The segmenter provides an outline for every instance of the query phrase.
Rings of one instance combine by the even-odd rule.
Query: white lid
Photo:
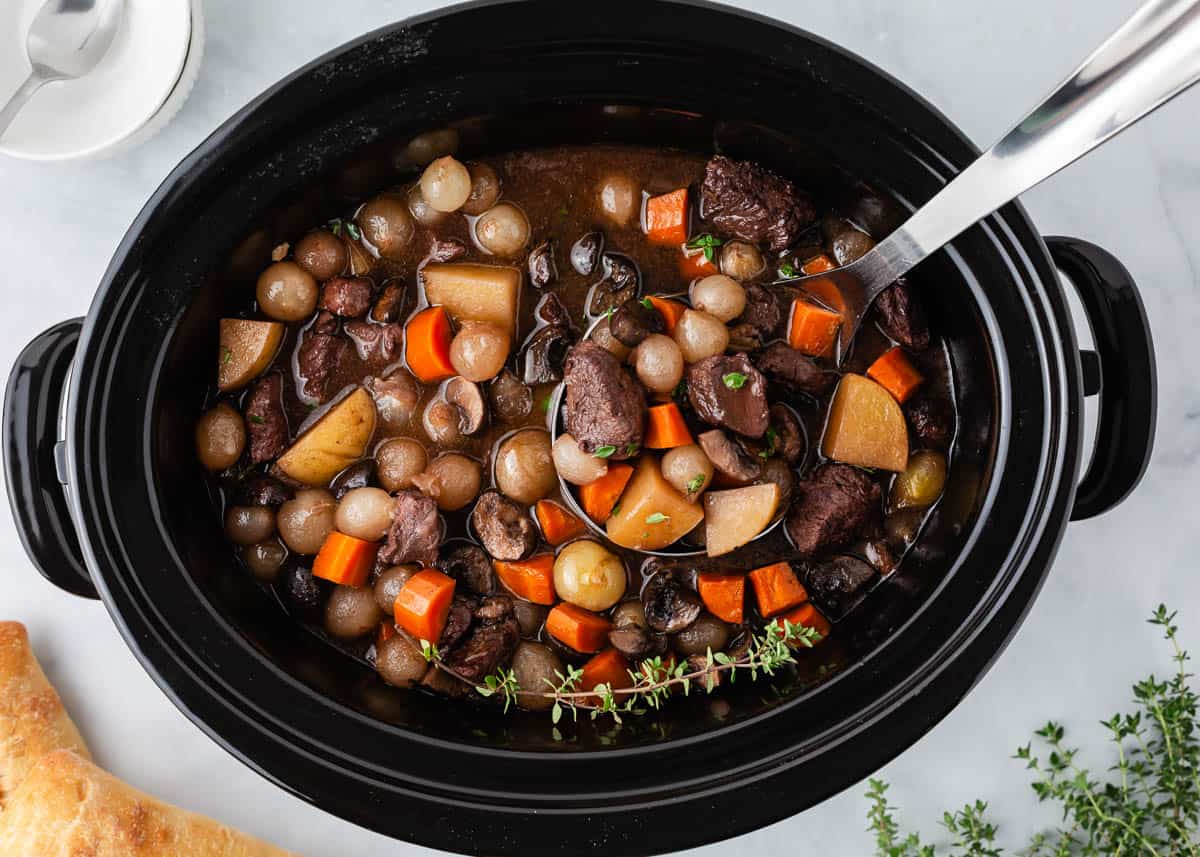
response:
[[[180,81],[192,34],[190,0],[126,0],[122,24],[111,48],[94,71],[80,79],[49,83],[36,93],[0,140],[0,153],[35,160],[58,160],[99,155],[116,147],[148,123],[163,106]],[[31,22],[45,0],[0,0],[0,104],[15,92],[30,72],[25,41]]]

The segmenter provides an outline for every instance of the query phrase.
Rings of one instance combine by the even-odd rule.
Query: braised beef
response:
[[[778,402],[771,405],[769,409],[770,428],[774,430],[773,441],[773,451],[791,466],[797,464],[804,455],[807,447],[806,438],[799,420],[789,407]]]
[[[699,434],[697,441],[711,462],[716,471],[736,482],[747,483],[755,479],[761,474],[762,460],[756,456],[750,454],[740,445],[719,428]]]
[[[780,251],[788,247],[815,218],[815,210],[809,197],[797,189],[793,183],[752,162],[734,160],[722,155],[715,155],[708,161],[701,187],[701,216],[721,232]]]
[[[474,692],[470,685],[458,678],[452,675],[445,669],[432,664],[426,674],[421,681],[420,685],[427,689],[451,698],[460,698]]]
[[[528,258],[528,271],[531,284],[536,288],[542,289],[554,282],[557,278],[557,270],[554,258],[554,241],[548,240],[543,242],[533,249]]]
[[[903,409],[913,433],[924,445],[938,449],[945,450],[948,446],[953,433],[954,415],[948,402],[941,398],[934,398],[923,392],[919,392],[904,405]]]
[[[444,627],[440,637],[436,642],[440,652],[447,652],[464,638],[473,621],[475,610],[478,605],[478,598],[455,591]]]
[[[613,337],[628,347],[634,348],[652,334],[662,332],[665,328],[665,323],[661,314],[652,305],[648,306],[641,300],[635,298],[626,301],[617,308],[610,318],[609,327]]]
[[[649,579],[642,591],[642,599],[645,609],[647,624],[655,631],[666,634],[676,633],[691,625],[699,616],[703,610],[703,603],[697,594],[683,585],[675,575],[665,571],[657,573]]]
[[[475,544],[459,544],[446,551],[436,564],[437,568],[445,574],[455,579],[463,587],[479,595],[489,595],[496,591],[497,587],[496,577],[492,565],[485,552]]]
[[[863,560],[853,556],[839,555],[822,562],[809,566],[803,580],[811,598],[826,616],[835,621],[841,618],[863,599],[877,577],[875,570]]]
[[[490,490],[480,496],[471,515],[471,522],[484,548],[493,559],[504,561],[518,561],[531,553],[536,546],[538,539],[536,527],[524,507],[494,490]]]
[[[569,350],[574,341],[574,337],[567,326],[560,324],[549,324],[540,328],[531,337],[524,348],[523,377],[526,384],[536,384],[554,383],[562,379],[563,367]]]
[[[406,292],[405,284],[398,280],[391,280],[384,285],[370,312],[370,320],[380,323],[390,323],[400,321]]]
[[[761,438],[768,425],[768,407],[765,379],[745,354],[740,353],[731,356],[715,355],[699,361],[688,367],[686,374],[688,393],[692,405],[700,419],[712,425],[725,428],[751,438]]]
[[[374,459],[366,459],[349,466],[336,476],[330,484],[330,489],[339,502],[349,491],[359,488],[375,485],[376,464]]]
[[[552,292],[543,295],[534,310],[535,318],[547,324],[554,324],[563,326],[573,330],[574,326],[569,312],[558,295]]]
[[[249,454],[251,463],[256,464],[274,459],[286,449],[289,436],[288,422],[282,402],[283,379],[279,374],[271,373],[257,382],[246,402],[246,427],[249,438]]]
[[[737,328],[747,324],[760,340],[770,340],[779,328],[783,319],[783,314],[778,297],[769,287],[751,284],[745,286],[746,304],[742,313],[733,323],[732,327]],[[731,340],[734,333],[731,329]]]
[[[293,489],[274,477],[266,475],[256,475],[243,482],[236,496],[236,504],[244,506],[278,506],[294,497]]]
[[[595,317],[619,306],[627,300],[637,297],[640,290],[640,272],[632,259],[621,254],[607,252],[602,255],[604,278],[592,287],[588,302],[588,312]]]
[[[836,372],[820,368],[814,360],[783,342],[773,342],[755,356],[755,362],[762,372],[775,381],[792,385],[802,392],[817,396],[829,391],[836,382],[839,376]]]
[[[460,258],[467,253],[467,248],[464,243],[456,239],[435,237],[431,243],[427,261],[434,262],[449,262]]]
[[[888,336],[903,346],[915,351],[922,351],[930,346],[931,336],[926,314],[924,308],[911,283],[902,277],[880,294],[873,305],[881,328]]]
[[[611,353],[593,342],[585,341],[573,347],[567,357],[565,365],[566,401],[565,417],[567,428],[584,452],[593,453],[605,447],[612,447],[611,460],[627,458],[636,453],[642,442],[647,409],[644,389],[621,365]]]
[[[393,522],[389,529],[386,542],[379,552],[379,561],[388,565],[396,565],[413,562],[430,567],[437,559],[441,530],[436,503],[434,499],[414,490],[403,490],[394,495]]]
[[[338,366],[350,357],[350,342],[336,333],[337,327],[336,317],[327,312],[321,312],[313,326],[303,337],[297,353],[297,368],[302,381],[302,394],[319,404],[325,402],[330,395],[329,384]]]
[[[510,616],[515,616],[514,601],[509,595],[501,594],[484,598],[475,611],[475,618],[481,621],[488,622],[500,621]]]
[[[604,234],[598,231],[594,231],[585,234],[572,245],[569,256],[572,267],[580,274],[587,276],[592,274],[598,266],[604,245]]]
[[[472,683],[481,683],[486,677],[495,673],[498,667],[509,662],[520,640],[520,626],[511,613],[496,621],[485,621],[476,625],[464,641],[443,658],[444,665],[460,678]]]
[[[878,516],[881,493],[879,485],[860,469],[845,464],[831,463],[816,468],[795,486],[795,497],[786,518],[787,531],[799,555],[809,557],[845,546],[860,535],[868,524]]]
[[[347,322],[344,329],[354,343],[360,358],[364,360],[391,361],[399,355],[403,343],[404,329],[399,323],[377,324],[362,320]]]
[[[371,307],[374,288],[372,280],[361,277],[336,277],[326,282],[322,290],[320,305],[321,309],[342,317],[353,318],[365,314]]]

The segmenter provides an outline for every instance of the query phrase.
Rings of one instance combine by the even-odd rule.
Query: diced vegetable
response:
[[[633,466],[622,463],[614,463],[609,465],[605,475],[588,484],[579,487],[580,500],[584,510],[593,521],[602,525],[607,522],[622,493],[633,475]]]
[[[684,249],[680,258],[679,267],[681,277],[688,281],[719,273],[719,268],[713,261],[709,260],[702,250],[688,250]]]
[[[322,545],[312,567],[312,572],[314,576],[339,584],[355,587],[361,587],[365,584],[374,565],[379,545],[335,531],[329,534]]]
[[[688,501],[686,497],[672,487],[662,475],[658,461],[654,457],[646,455],[641,458],[627,488],[621,496],[619,505],[607,522],[608,537],[618,545],[632,549],[656,550],[671,544],[690,531],[704,519],[705,512],[699,505]]]
[[[688,188],[680,188],[670,193],[648,198],[645,204],[645,229],[648,240],[652,243],[663,245],[683,245],[687,240],[688,216]]]
[[[744,616],[745,577],[741,575],[730,575],[714,573],[700,573],[697,577],[698,592],[708,611],[724,621],[736,624],[743,622]]]
[[[445,625],[455,590],[456,580],[434,569],[425,569],[415,574],[407,580],[397,596],[394,607],[396,624],[417,639],[436,643],[440,638]]]
[[[648,425],[643,444],[647,449],[666,449],[693,444],[694,440],[678,407],[673,401],[668,403],[653,406],[648,409]]]
[[[940,452],[925,450],[912,455],[904,472],[897,476],[891,489],[891,505],[893,509],[914,508],[922,508],[931,505],[943,493],[946,476],[946,459]]]
[[[608,648],[589,659],[583,666],[583,673],[578,685],[579,690],[589,691],[602,684],[615,691],[632,687],[634,681],[629,673],[629,664],[625,657],[615,648]],[[616,698],[620,699],[622,695],[618,694]]]
[[[553,575],[555,557],[548,553],[533,556],[525,560],[509,562],[494,560],[493,567],[500,581],[518,597],[537,604],[552,605],[556,600]]]
[[[837,266],[829,257],[824,254],[820,254],[807,260],[802,264],[801,269],[804,274],[809,276],[822,273],[826,273],[837,268]]]
[[[554,501],[542,499],[535,504],[535,513],[545,541],[555,547],[586,533],[586,526],[580,519]]]
[[[857,466],[903,472],[907,465],[909,445],[907,427],[899,404],[883,387],[861,375],[847,374],[841,380],[831,404],[822,444],[822,452],[828,458]]]
[[[773,564],[753,570],[748,575],[755,592],[760,614],[766,618],[779,614],[808,600],[808,594],[804,586],[800,583],[788,562],[778,562]]]
[[[783,628],[786,621],[792,625],[815,629],[821,636],[818,640],[813,641],[814,646],[828,637],[832,627],[829,622],[816,608],[811,602],[806,602],[790,612],[779,617],[775,620],[777,625]]]
[[[788,332],[788,342],[794,348],[809,356],[822,357],[832,353],[841,325],[840,315],[801,298],[796,298],[792,304]]]
[[[912,364],[901,347],[897,346],[891,348],[876,360],[867,370],[867,375],[881,385],[902,405],[922,383],[924,378]]]
[[[435,383],[457,375],[450,357],[450,349],[453,337],[448,315],[444,307],[434,306],[422,311],[411,318],[406,326],[405,337],[405,358],[411,373],[424,383]]]
[[[678,301],[652,295],[647,298],[663,318],[666,334],[670,336],[687,307]]]
[[[371,396],[364,388],[358,388],[331,408],[312,427],[305,431],[277,461],[277,467],[286,475],[307,485],[326,485],[338,473],[362,457],[375,429],[377,409]]]
[[[724,555],[747,543],[759,535],[773,521],[778,505],[780,492],[777,483],[766,483],[719,491],[710,491],[704,495],[704,517],[706,524],[705,542],[707,554],[711,557]]]
[[[625,566],[619,557],[598,542],[590,539],[581,539],[566,546],[558,553],[554,563],[554,586],[558,597],[565,601],[591,611],[604,611],[617,604],[625,593],[627,578]]]
[[[502,329],[512,342],[516,332],[522,273],[515,267],[460,263],[429,263],[421,271],[426,297],[431,305],[442,305],[456,322],[475,321],[490,323]]]
[[[235,319],[222,319],[220,323],[218,369],[218,386],[221,391],[230,391],[243,387],[265,370],[275,356],[282,341],[285,328],[281,322]]]
[[[606,646],[610,622],[603,617],[570,603],[560,603],[553,608],[548,615],[545,626],[547,632],[560,642],[578,652],[589,653],[597,652]]]

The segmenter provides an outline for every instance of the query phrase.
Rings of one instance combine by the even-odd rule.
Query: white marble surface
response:
[[[1167,668],[1165,649],[1141,619],[1162,599],[1178,607],[1185,622],[1185,641],[1200,650],[1200,575],[1194,541],[1200,519],[1194,490],[1200,482],[1200,250],[1199,91],[1183,97],[1116,141],[1028,195],[1025,201],[1044,234],[1074,234],[1097,241],[1117,254],[1140,281],[1157,339],[1160,393],[1159,444],[1148,476],[1133,498],[1104,518],[1070,527],[1054,570],[1018,636],[967,700],[933,731],[884,770],[907,817],[935,835],[942,808],[976,795],[989,799],[1012,842],[1054,817],[1034,808],[1022,768],[1007,757],[1047,717],[1062,718],[1079,739],[1100,740],[1096,719],[1127,704],[1129,684],[1150,668]],[[112,161],[43,167],[0,158],[0,296],[0,366],[8,366],[28,337],[63,318],[85,313],[95,285],[127,225],[169,169],[233,111],[291,69],[369,28],[439,5],[429,0],[208,0],[209,50],[194,95],[176,121],[153,141]],[[0,616],[27,622],[40,656],[101,762],[126,779],[169,800],[202,811],[314,857],[376,853],[415,855],[435,852],[393,842],[324,814],[274,788],[224,753],[172,707],[127,651],[101,606],[62,594],[38,577],[20,549],[8,515],[0,515]],[[1135,0],[904,0],[845,0],[812,4],[784,0],[743,0],[742,5],[791,21],[857,51],[922,92],[979,142],[989,142],[1131,11]],[[855,856],[869,851],[861,785],[798,817],[733,841],[732,854],[786,857],[806,852]],[[709,846],[691,855],[730,854],[724,846]],[[12,35],[0,34],[4,51]]]

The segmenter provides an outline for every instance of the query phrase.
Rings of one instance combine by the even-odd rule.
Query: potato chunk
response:
[[[284,326],[281,322],[228,319],[220,320],[218,374],[218,386],[221,391],[231,391],[245,386],[267,368],[278,350],[284,336]]]
[[[879,384],[861,375],[847,374],[842,378],[831,404],[822,444],[822,452],[826,457],[848,464],[897,472],[906,471],[909,445],[906,423],[900,407],[890,393]]]
[[[775,517],[780,495],[779,485],[773,481],[729,490],[711,491],[704,495],[705,518],[706,526],[705,538],[706,552],[711,557],[726,554],[744,545],[762,533]]]
[[[511,342],[515,335],[521,283],[521,271],[514,267],[461,263],[430,263],[422,269],[426,297],[431,305],[443,305],[455,322],[473,321],[490,323],[504,330]]]
[[[657,550],[672,544],[699,524],[704,519],[704,512],[699,505],[690,502],[670,485],[663,476],[657,459],[649,455],[643,455],[606,526],[609,538],[618,545],[632,549]]]
[[[359,388],[331,408],[311,427],[278,459],[277,466],[286,475],[307,485],[324,486],[339,472],[362,457],[375,429],[376,411],[373,399],[365,389]]]

